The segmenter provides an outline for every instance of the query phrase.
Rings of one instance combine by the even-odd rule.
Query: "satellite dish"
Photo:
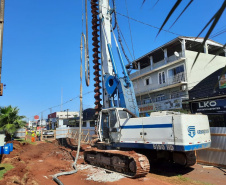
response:
[[[176,51],[175,50],[174,55],[177,57],[179,57],[179,53]]]

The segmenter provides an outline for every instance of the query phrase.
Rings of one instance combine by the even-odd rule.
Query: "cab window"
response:
[[[111,110],[110,112],[109,110],[110,120],[110,126],[111,128],[115,127],[117,122],[116,111],[115,110]]]
[[[119,112],[119,115],[120,119],[127,119],[128,117],[128,115],[126,111],[121,110],[117,111]]]

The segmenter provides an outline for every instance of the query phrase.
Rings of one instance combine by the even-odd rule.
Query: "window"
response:
[[[166,72],[161,72],[158,74],[159,84],[162,84],[166,82],[165,73]]]
[[[173,77],[180,73],[184,72],[184,65],[179,65],[181,66],[178,66],[169,70],[168,69],[168,74],[169,78],[172,77]]]
[[[95,121],[90,121],[90,127],[95,127]]]
[[[149,97],[148,99],[144,99],[143,102],[143,104],[147,104],[152,103],[151,99]]]
[[[178,66],[168,70],[168,83],[171,84],[178,83],[182,81],[185,81],[184,69],[184,65],[179,65],[181,66]]]
[[[156,102],[165,100],[165,98],[166,100],[165,95],[161,94],[161,95],[156,96]]]
[[[160,72],[159,75],[159,84],[162,84],[162,77]]]
[[[110,126],[111,128],[115,127],[117,122],[116,111],[115,110],[111,110],[110,112],[109,110],[110,120]]]
[[[152,84],[152,81],[151,77],[146,77],[144,80],[144,85],[146,86]]]
[[[86,127],[86,121],[83,121],[83,123],[82,127]]]
[[[146,85],[149,85],[149,79],[145,79],[146,81]]]
[[[119,115],[120,119],[124,119],[128,118],[127,112],[125,111],[119,110],[118,113],[119,111]]]
[[[165,83],[165,74],[166,73],[162,72],[162,82]]]

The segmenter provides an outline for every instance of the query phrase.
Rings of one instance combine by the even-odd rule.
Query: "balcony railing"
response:
[[[150,65],[144,68],[139,71],[133,72],[135,73],[130,74],[130,77],[131,79],[136,77],[140,75],[142,75],[146,73],[159,68],[165,65],[166,65],[165,62],[165,60],[160,60],[162,61],[159,61],[153,64],[152,68],[152,70]],[[180,57],[177,57],[173,55],[167,58],[167,64],[170,63],[171,63],[182,58],[182,54],[180,51],[179,56]]]
[[[157,100],[157,99],[153,97],[148,99],[144,99],[139,101],[139,97],[137,103],[137,104],[139,108],[142,107],[144,107],[150,105],[154,103],[160,102],[164,102],[163,103],[170,100],[180,99],[184,100],[188,99],[188,92],[179,91],[179,92],[171,94],[167,94],[167,95],[163,97],[165,98],[161,100]]]
[[[141,113],[155,111],[171,110],[174,109],[181,109],[182,107],[182,100],[183,98],[181,97],[179,98],[169,99],[157,102],[147,104],[139,105],[138,105],[140,112]]]
[[[186,73],[182,72],[174,76],[169,78],[166,78],[166,82],[161,84],[155,83],[156,84],[151,84],[144,86],[144,85],[143,81],[138,84],[137,83],[137,88],[134,89],[136,94],[138,94],[148,92],[159,89],[165,87],[170,86],[174,84],[178,84],[180,83],[187,82],[186,75]]]

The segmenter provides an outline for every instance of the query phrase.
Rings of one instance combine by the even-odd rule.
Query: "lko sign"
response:
[[[191,103],[192,111],[194,113],[198,112],[208,114],[209,112],[209,114],[213,113],[217,114],[226,113],[226,100],[222,99],[223,100],[212,100],[208,101],[194,102]]]

